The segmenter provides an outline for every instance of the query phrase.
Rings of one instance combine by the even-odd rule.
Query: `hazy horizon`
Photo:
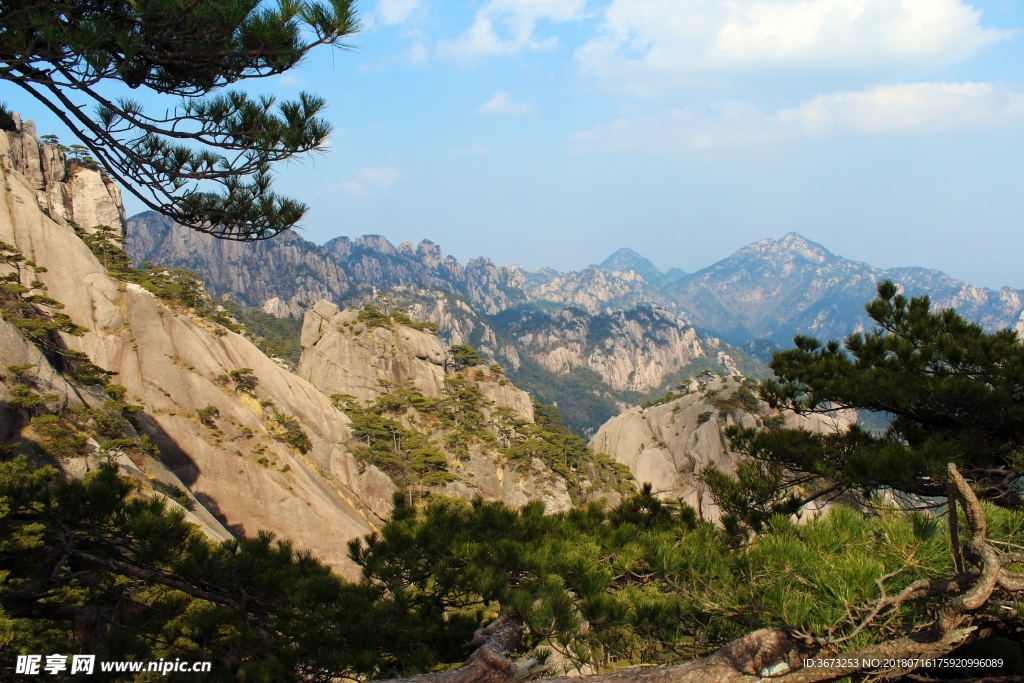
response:
[[[846,258],[879,267],[912,266],[935,268],[980,285],[1024,287],[1024,80],[1024,5],[1000,0],[820,0],[714,3],[697,0],[480,0],[452,5],[429,0],[371,0],[361,7],[365,29],[350,40],[356,51],[315,50],[304,64],[282,76],[250,82],[247,90],[293,98],[303,88],[326,96],[334,129],[329,154],[277,167],[277,189],[311,205],[301,234],[319,244],[336,235],[382,234],[394,243],[429,238],[463,261],[482,254],[498,262],[579,270],[626,245],[663,269],[699,270],[754,241],[795,231]],[[68,134],[40,104],[7,85],[0,98],[37,123],[40,133]],[[147,106],[163,108],[175,102],[132,91]],[[125,192],[128,211],[135,214],[142,205]]]

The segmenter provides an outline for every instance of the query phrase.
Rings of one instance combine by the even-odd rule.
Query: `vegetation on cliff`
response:
[[[628,492],[635,490],[629,469],[603,454],[594,454],[583,439],[565,428],[556,408],[534,402],[535,422],[531,424],[515,417],[509,408],[487,408],[476,378],[464,371],[445,377],[445,397],[437,399],[424,396],[421,392],[382,381],[387,391],[366,407],[349,395],[335,394],[331,400],[350,417],[353,438],[348,445],[355,457],[384,471],[399,488],[424,493],[431,487],[459,479],[450,464],[470,457],[471,452],[487,452],[527,470],[535,458],[565,480],[573,502],[585,501],[591,490]]]
[[[716,680],[739,681],[768,670],[778,681],[826,679],[837,672],[799,669],[802,659],[846,653],[859,661],[941,655],[976,636],[973,627],[1009,634],[1020,625],[1015,598],[1023,586],[1024,516],[1009,484],[1017,479],[1018,343],[1013,333],[987,335],[949,313],[931,314],[926,302],[901,300],[885,284],[869,309],[880,325],[876,333],[847,340],[846,350],[806,343],[772,361],[780,380],[761,385],[762,396],[800,412],[864,406],[894,414],[889,433],[874,437],[858,430],[823,437],[777,428],[733,434],[753,457],[735,479],[706,480],[732,520],[723,530],[702,522],[685,503],[656,499],[647,488],[610,509],[598,501],[552,516],[537,503],[515,509],[496,503],[396,498],[391,520],[377,533],[349,546],[362,580],[347,583],[314,558],[265,533],[246,540],[212,543],[184,520],[185,491],[141,491],[102,459],[160,457],[152,445],[131,435],[135,411],[102,369],[66,377],[107,393],[102,408],[63,408],[33,387],[31,367],[8,367],[9,404],[22,417],[0,463],[0,600],[6,662],[19,653],[88,651],[109,659],[209,659],[216,679],[315,680],[392,677],[447,670],[449,680],[501,680],[569,667],[591,674],[631,666],[674,666],[665,681],[697,680],[706,667],[726,666]],[[369,407],[336,396],[352,421],[356,455],[411,487],[447,482],[453,464],[477,448],[492,448],[517,465],[539,460],[567,480],[578,503],[592,487],[624,480],[615,464],[593,455],[548,406],[535,405],[536,424],[522,424],[508,411],[485,412],[476,367],[447,376],[445,397],[435,400],[393,385]],[[866,500],[869,493],[886,488],[923,495],[951,493],[947,519]],[[50,321],[57,303],[19,289],[8,291],[4,310],[15,319]],[[191,310],[203,307],[185,281],[146,271],[124,271]],[[98,456],[101,466],[81,479],[59,480],[55,468],[29,466],[33,458],[70,459]],[[796,524],[790,515],[814,498],[839,492],[862,495],[834,501],[830,510]],[[267,404],[281,438],[302,451],[301,426]],[[259,379],[244,367],[222,377],[224,386],[250,393]],[[754,400],[748,389],[712,401],[718,410],[732,410]],[[466,642],[492,643],[491,655],[467,654]],[[204,408],[198,420],[215,424],[218,414]],[[961,469],[977,484],[977,495],[960,474]],[[877,668],[864,663],[847,674]],[[48,336],[35,341],[46,354]]]

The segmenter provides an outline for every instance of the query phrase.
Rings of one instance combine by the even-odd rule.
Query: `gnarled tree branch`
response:
[[[873,672],[879,680],[899,677],[922,666],[921,660],[940,658],[965,642],[977,628],[969,623],[971,615],[987,603],[997,585],[1012,585],[1024,590],[1024,576],[1002,569],[1003,564],[1019,561],[1015,556],[1003,559],[986,539],[986,524],[979,500],[953,463],[948,466],[950,489],[964,506],[970,532],[967,548],[980,564],[980,573],[970,574],[961,571],[949,581],[917,581],[890,598],[884,591],[854,632],[858,633],[887,608],[912,599],[958,590],[966,583],[968,589],[944,602],[931,629],[846,653],[837,654],[835,645],[844,640],[807,637],[785,628],[763,628],[731,642],[713,654],[681,665],[661,668],[628,668],[613,672],[581,677],[545,679],[551,683],[747,683],[755,676],[783,683],[814,683],[859,673]],[[523,630],[522,622],[507,616],[478,634],[479,648],[459,669],[395,680],[390,683],[512,683],[524,679],[506,655],[517,647]],[[808,661],[829,660],[835,666],[808,665]]]

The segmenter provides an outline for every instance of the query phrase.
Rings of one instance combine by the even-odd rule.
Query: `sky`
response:
[[[364,0],[358,7],[364,29],[348,40],[354,50],[319,47],[296,69],[246,88],[290,99],[303,90],[326,96],[334,130],[327,153],[276,167],[276,189],[311,206],[300,231],[319,244],[339,235],[381,234],[393,242],[431,240],[463,261],[483,254],[497,263],[578,270],[628,246],[661,267],[697,271],[755,240],[797,232],[842,256],[881,267],[918,266],[937,268],[980,285],[1024,287],[1024,3],[1019,0],[609,0]],[[0,97],[45,132],[67,135],[50,114],[3,83]],[[139,201],[127,196],[129,214],[142,209]],[[148,107],[174,104],[144,100]]]

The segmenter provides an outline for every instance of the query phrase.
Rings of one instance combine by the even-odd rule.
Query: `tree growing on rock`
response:
[[[214,0],[184,3],[167,0],[139,3],[96,1],[51,3],[38,0],[1,0],[0,5],[0,78],[25,90],[67,125],[108,172],[146,205],[195,230],[231,240],[265,240],[295,225],[306,212],[306,205],[271,192],[270,167],[276,162],[323,149],[332,127],[322,117],[324,98],[302,92],[296,101],[279,101],[269,96],[254,97],[226,87],[245,80],[279,75],[296,66],[311,49],[322,44],[336,45],[359,29],[353,0],[281,0],[275,4],[251,0]],[[179,104],[163,113],[147,113],[137,99],[111,96],[111,82],[179,98]],[[14,126],[9,112],[0,106],[0,129]]]
[[[485,360],[476,349],[468,345],[458,344],[453,346],[449,349],[445,364],[457,371],[468,367],[472,367],[485,364]]]

